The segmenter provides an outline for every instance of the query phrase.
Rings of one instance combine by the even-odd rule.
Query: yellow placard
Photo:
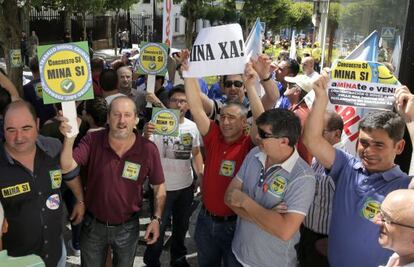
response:
[[[168,57],[167,48],[165,44],[159,43],[146,43],[141,46],[140,51],[140,55],[138,59],[138,73],[153,75],[165,75],[167,64]]]

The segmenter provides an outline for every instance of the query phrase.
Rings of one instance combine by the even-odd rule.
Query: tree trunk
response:
[[[13,83],[16,87],[20,95],[22,95],[22,67],[17,67],[11,68],[9,54],[11,49],[20,49],[21,43],[21,31],[22,33],[21,25],[19,19],[19,9],[17,6],[15,1],[5,1],[0,7],[0,45],[4,51],[7,64],[8,76]]]
[[[83,30],[82,35],[84,36],[82,36],[84,41],[88,40],[87,39],[87,35],[86,22],[86,12],[82,12],[81,15],[82,13],[82,28]]]
[[[328,52],[328,56],[325,65],[327,66],[331,66],[333,53],[333,45],[335,36],[335,32],[337,28],[338,25],[336,24],[330,24],[328,28],[330,29],[329,31],[329,35]]]
[[[72,10],[71,11],[68,7],[64,12],[64,32],[68,32],[71,36],[72,41],[73,41],[72,34],[72,26],[71,24]]]
[[[117,34],[118,36],[119,19],[119,14],[120,10],[118,9],[116,10],[115,19],[115,31],[114,29],[115,34],[113,36],[114,43],[115,55],[119,54],[118,53],[118,38]]]

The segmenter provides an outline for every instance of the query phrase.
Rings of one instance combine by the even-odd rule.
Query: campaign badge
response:
[[[270,182],[269,187],[270,192],[278,196],[278,197],[282,197],[284,194],[286,190],[287,182],[286,178],[283,177],[279,175],[277,175],[273,177]]]
[[[15,196],[26,193],[31,191],[30,186],[31,185],[27,182],[25,183],[18,184],[1,189],[2,194],[3,198],[6,198]]]
[[[41,99],[43,98],[43,91],[41,82],[37,83],[34,86],[36,96]]]
[[[10,60],[10,64],[12,68],[17,68],[22,66],[22,59],[21,50],[19,49],[11,49],[10,52],[9,56]]]
[[[362,217],[372,222],[374,222],[374,219],[376,215],[380,212],[380,208],[381,204],[380,202],[376,200],[371,198],[367,198],[364,203],[360,213]]]
[[[39,67],[43,90],[43,100],[45,104],[57,103],[60,102],[91,99],[94,97],[93,93],[91,69],[89,54],[89,50],[87,42],[78,42],[74,43],[67,43],[63,44],[39,46],[38,49]]]
[[[233,177],[232,176],[234,175],[235,167],[236,164],[235,161],[226,160],[222,160],[220,167],[220,171],[219,174],[223,176]]]
[[[165,75],[167,69],[168,53],[168,48],[166,44],[160,43],[149,43],[143,42],[140,47],[140,55],[137,61],[138,61],[137,68],[137,72],[141,74],[156,75]]]
[[[59,208],[60,204],[60,198],[58,194],[54,194],[50,196],[49,196],[47,200],[46,201],[46,206],[51,210],[57,210]]]
[[[62,177],[62,173],[60,169],[58,170],[53,170],[49,171],[49,175],[51,180],[52,189],[59,189],[61,187]]]
[[[134,163],[127,161],[125,161],[124,168],[123,167],[122,177],[128,179],[135,181],[139,178],[138,177],[141,166],[142,165]]]
[[[152,117],[151,121],[155,124],[155,134],[166,136],[178,136],[179,134],[179,111],[177,110],[171,109],[153,108],[152,111]]]
[[[186,134],[182,134],[181,137],[181,144],[183,144],[185,146],[191,146],[192,144],[192,139],[193,139],[190,133],[184,133]]]

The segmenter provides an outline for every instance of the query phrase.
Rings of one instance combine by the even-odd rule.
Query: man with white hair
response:
[[[382,203],[376,222],[376,224],[380,226],[380,231],[378,241],[381,246],[394,251],[395,253],[390,257],[386,267],[397,266],[414,266],[414,191],[411,189],[399,189],[388,194]]]

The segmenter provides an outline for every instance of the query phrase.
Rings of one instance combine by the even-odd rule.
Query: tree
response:
[[[20,7],[18,7],[16,1],[9,0],[3,2],[0,6],[0,46],[5,53],[5,57],[7,64],[8,74],[10,79],[14,84],[22,96],[22,67],[16,68],[11,68],[10,64],[9,51],[12,49],[20,49],[21,35],[22,30],[21,25],[19,18]]]
[[[302,2],[295,2],[290,5],[290,6],[287,13],[288,13],[288,20],[287,24],[297,29],[298,30],[304,29],[312,25],[313,4],[312,3]]]

